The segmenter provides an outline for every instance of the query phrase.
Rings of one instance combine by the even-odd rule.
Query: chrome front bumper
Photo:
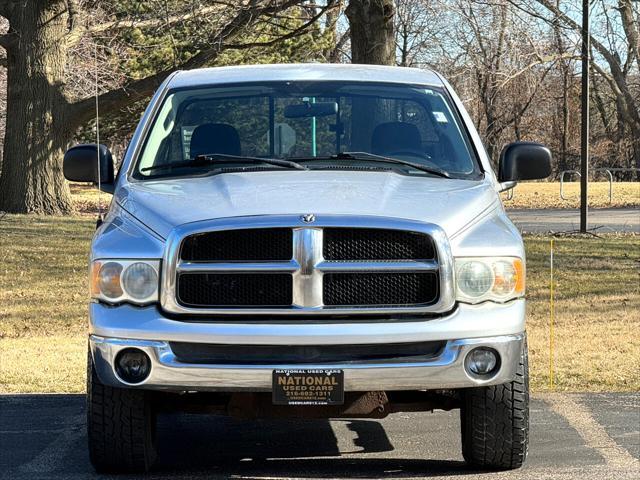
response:
[[[177,361],[168,342],[158,341],[105,338],[92,335],[89,339],[98,376],[102,383],[116,387],[131,386],[119,379],[113,368],[115,358],[120,349],[134,347],[145,351],[151,359],[152,365],[150,376],[136,388],[178,391],[247,391],[251,392],[272,391],[272,370],[277,369],[318,369],[327,368],[344,370],[345,391],[448,389],[507,383],[514,378],[521,352],[524,334],[513,335],[448,341],[441,355],[421,362],[403,363],[311,364],[297,365],[278,364],[270,365],[218,365],[186,364]],[[479,346],[491,347],[500,354],[500,368],[491,378],[483,380],[470,376],[465,370],[464,361],[468,352]]]
[[[179,391],[270,391],[273,369],[320,368],[344,369],[345,391],[440,389],[461,388],[506,383],[514,378],[524,339],[525,300],[518,300],[502,305],[488,303],[475,306],[461,304],[449,315],[429,320],[417,319],[376,321],[372,320],[347,323],[312,321],[253,322],[236,320],[201,322],[186,322],[166,318],[153,306],[144,308],[129,306],[112,307],[93,303],[90,309],[90,344],[98,376],[104,384],[122,387],[128,385],[118,378],[113,367],[115,357],[121,349],[129,347],[139,348],[148,354],[152,363],[151,374],[137,388]],[[205,343],[249,345],[332,345],[402,343],[446,340],[446,346],[438,356],[405,363],[376,363],[239,365],[188,364],[177,361],[170,347],[170,341]],[[465,372],[464,361],[468,352],[478,346],[492,347],[499,353],[501,361],[499,370],[489,379],[474,378]]]

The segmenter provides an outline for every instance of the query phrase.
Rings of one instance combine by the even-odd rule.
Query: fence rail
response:
[[[632,167],[603,167],[590,170],[597,173],[601,172],[606,174],[608,178],[609,182],[609,203],[611,204],[613,200],[613,172],[626,171],[640,171],[640,168]],[[581,176],[580,172],[577,170],[563,170],[560,174],[560,198],[564,201],[568,200],[564,195],[564,179],[566,174]]]

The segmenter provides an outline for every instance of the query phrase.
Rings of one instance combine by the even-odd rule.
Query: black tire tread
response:
[[[517,370],[516,378],[511,382],[500,385],[468,389],[464,391],[461,412],[462,446],[463,457],[471,465],[482,468],[501,469],[515,469],[521,467],[526,459],[528,450],[529,414],[529,387],[527,346],[525,342]]]
[[[97,377],[91,356],[89,353],[87,381],[87,431],[91,463],[98,472],[144,472],[150,468],[156,457],[154,436],[155,430],[155,417],[150,401],[143,390],[114,388],[102,384]]]

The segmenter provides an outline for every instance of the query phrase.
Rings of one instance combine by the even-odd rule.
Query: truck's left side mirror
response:
[[[114,165],[111,153],[105,145],[100,145],[98,150],[96,144],[81,144],[71,148],[65,153],[63,161],[63,173],[66,179],[70,181],[100,183],[101,189],[106,192],[113,193],[114,187]]]
[[[547,178],[551,173],[551,162],[552,156],[550,150],[546,147],[538,143],[528,142],[513,142],[504,147],[500,155],[498,179],[500,183],[515,182],[522,180],[530,180]]]

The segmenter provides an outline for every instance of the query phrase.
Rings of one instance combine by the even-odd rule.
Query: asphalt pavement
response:
[[[507,214],[521,231],[528,233],[549,233],[570,232],[579,230],[580,224],[580,211],[576,209],[507,209]],[[599,209],[590,209],[588,215],[588,229],[595,233],[604,233],[621,232],[628,233],[632,232],[640,233],[640,208],[603,208]]]
[[[304,421],[280,420],[240,421],[223,417],[179,414],[162,416],[159,422],[159,461],[153,472],[144,478],[167,479],[254,478],[407,478],[554,479],[640,479],[640,393],[630,394],[550,394],[533,397],[531,409],[531,440],[529,458],[525,467],[517,471],[493,473],[474,471],[464,464],[460,452],[458,411],[447,412],[394,414],[381,421],[368,420]],[[0,395],[0,479],[60,479],[139,478],[130,476],[103,477],[94,473],[87,456],[84,413],[84,397],[79,395]]]

